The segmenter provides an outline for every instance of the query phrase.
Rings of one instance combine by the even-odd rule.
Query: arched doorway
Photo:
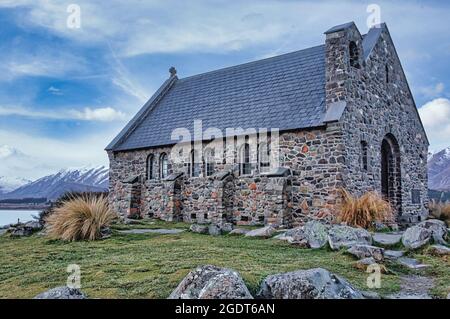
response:
[[[398,216],[402,214],[402,202],[401,179],[401,167],[400,162],[401,162],[399,145],[396,138],[391,134],[387,134],[383,139],[381,147],[381,191],[384,198],[390,202]]]

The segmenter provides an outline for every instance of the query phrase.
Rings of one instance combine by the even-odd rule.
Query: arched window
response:
[[[356,68],[360,68],[359,61],[359,55],[358,48],[355,42],[353,41],[351,41],[349,45],[349,50],[350,64],[351,66]]]
[[[270,145],[264,142],[259,144],[258,149],[259,169],[260,172],[263,173],[270,171]]]
[[[168,175],[168,157],[166,153],[162,153],[160,157],[160,178],[163,179],[167,177]]]
[[[368,169],[368,145],[366,141],[361,141],[361,166],[364,171],[367,171]]]
[[[215,150],[211,148],[209,148],[205,150],[205,157],[204,155],[205,163],[205,176],[210,176],[214,174],[215,168]]]
[[[245,143],[241,148],[240,161],[240,174],[243,175],[250,175],[251,173],[250,153],[250,147],[249,143]]]
[[[199,159],[197,154],[199,154],[194,150],[193,149],[190,153],[190,161],[188,167],[189,175],[192,177],[199,177],[200,175],[200,164]]]
[[[147,164],[146,162],[147,172],[147,179],[150,180],[154,178],[153,171],[153,167],[154,157],[151,153],[147,158]]]

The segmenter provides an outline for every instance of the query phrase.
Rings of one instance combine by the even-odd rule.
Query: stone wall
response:
[[[399,170],[400,178],[393,182],[394,193],[398,188],[398,193],[393,201],[399,215],[398,221],[406,224],[416,222],[426,216],[428,200],[427,189],[427,170],[426,166],[428,145],[408,84],[387,28],[383,24],[381,37],[369,56],[365,61],[362,52],[362,39],[356,27],[327,35],[327,107],[333,107],[333,102],[345,101],[347,105],[341,121],[345,152],[344,170],[343,175],[344,183],[351,193],[361,194],[372,189],[382,193],[382,153],[381,148],[384,139],[388,138],[398,144]],[[355,41],[359,50],[359,68],[351,66],[349,62],[348,49],[350,41]],[[364,167],[362,155],[362,142],[367,145],[367,167]],[[413,204],[412,194],[415,190],[420,192],[420,203]]]

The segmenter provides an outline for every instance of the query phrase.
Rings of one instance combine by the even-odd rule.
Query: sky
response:
[[[354,20],[362,33],[367,33],[368,4],[379,5],[382,22],[386,22],[395,43],[417,105],[431,143],[430,151],[438,151],[450,145],[450,3],[446,1],[291,1],[268,0],[230,1],[115,0],[103,1],[81,0],[60,1],[40,0],[0,0],[0,176],[12,176],[35,179],[67,167],[108,164],[105,147],[168,77],[169,66],[175,66],[182,77],[323,44],[325,39],[323,32],[335,25]]]

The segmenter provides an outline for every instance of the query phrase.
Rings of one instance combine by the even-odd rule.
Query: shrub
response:
[[[339,212],[337,218],[338,222],[345,222],[347,225],[355,227],[370,228],[377,222],[386,223],[393,222],[394,218],[393,214],[393,210],[389,202],[385,200],[376,192],[368,192],[360,197],[354,197],[346,190],[342,188],[341,193],[343,198],[341,203],[338,208]]]
[[[85,240],[93,240],[101,238],[103,229],[105,229],[116,219],[117,215],[109,209],[107,200],[105,196],[96,196],[92,195],[82,195],[77,197],[69,196],[57,207],[53,211],[53,213],[47,216],[46,220],[48,233],[49,237],[56,239],[60,239],[68,241]]]
[[[100,196],[106,197],[108,196],[108,192],[72,192],[68,191],[70,192],[66,192],[59,197],[56,201],[52,202],[51,203],[51,204],[47,209],[43,210],[39,213],[39,222],[43,225],[45,224],[48,217],[50,215],[54,212],[56,208],[60,207],[68,200],[81,197],[82,198],[87,196],[90,197],[102,197]]]
[[[443,203],[432,200],[429,204],[430,217],[444,221],[449,227],[450,225],[450,203]]]

